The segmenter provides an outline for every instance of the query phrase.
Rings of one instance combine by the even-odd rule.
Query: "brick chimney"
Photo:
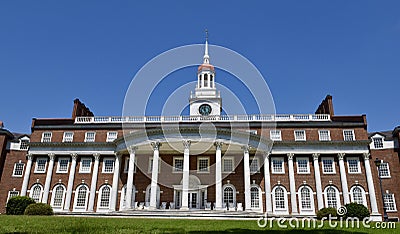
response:
[[[315,113],[316,114],[329,114],[331,117],[334,116],[334,111],[333,106],[332,97],[331,95],[327,95],[326,97],[321,103]]]
[[[79,100],[80,99],[75,99],[74,101],[74,105],[72,113],[72,119],[76,119],[74,118],[79,117],[89,116],[90,117],[95,115],[90,111],[90,109],[89,108],[85,106],[86,105]]]

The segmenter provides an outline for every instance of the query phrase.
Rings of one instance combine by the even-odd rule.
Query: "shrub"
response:
[[[35,203],[35,202],[32,198],[25,196],[16,196],[11,198],[10,198],[6,206],[6,214],[9,215],[20,215],[24,214],[25,209],[31,204]]]
[[[336,217],[337,215],[337,210],[335,208],[329,207],[328,208],[324,208],[320,209],[317,213],[317,219],[321,220],[324,216],[325,217],[328,219],[331,217]]]
[[[360,220],[362,220],[366,217],[369,217],[370,215],[368,208],[361,204],[355,203],[350,203],[345,205],[347,212],[344,216],[344,218],[352,217],[356,217]]]
[[[24,213],[26,215],[53,215],[54,213],[52,208],[50,205],[43,203],[33,203],[35,204],[30,204],[26,209]]]

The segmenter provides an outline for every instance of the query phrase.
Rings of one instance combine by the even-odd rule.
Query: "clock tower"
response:
[[[222,100],[219,91],[217,91],[215,84],[215,70],[214,66],[210,64],[210,58],[208,54],[208,34],[206,30],[205,52],[203,58],[203,63],[198,67],[197,76],[198,81],[194,93],[191,93],[189,101],[190,101],[190,115],[198,115],[207,116],[220,115],[222,107]]]

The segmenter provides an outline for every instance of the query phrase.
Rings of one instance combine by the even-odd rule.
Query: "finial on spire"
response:
[[[205,47],[205,51],[203,59],[203,63],[205,64],[209,64],[209,60],[208,49],[208,31],[209,30],[205,29],[206,36]]]
[[[208,39],[208,29],[205,29],[206,37],[206,42]]]

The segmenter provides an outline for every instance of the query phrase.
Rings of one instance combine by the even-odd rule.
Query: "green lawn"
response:
[[[390,233],[400,233],[400,228],[394,229],[383,229],[369,228],[371,229],[360,227],[359,229],[355,228],[330,228],[327,222],[323,228],[316,229],[304,228],[306,229],[279,228],[277,223],[273,223],[273,228],[268,227],[262,228],[258,227],[257,221],[243,220],[203,220],[163,219],[150,219],[128,218],[108,218],[86,217],[67,217],[55,216],[51,217],[25,216],[12,216],[0,215],[0,233],[51,233],[55,234],[62,233],[203,233],[232,232],[239,232],[243,233],[252,232],[259,232],[263,231],[271,233],[299,233],[303,232],[312,233]],[[376,224],[371,223],[371,227]]]

